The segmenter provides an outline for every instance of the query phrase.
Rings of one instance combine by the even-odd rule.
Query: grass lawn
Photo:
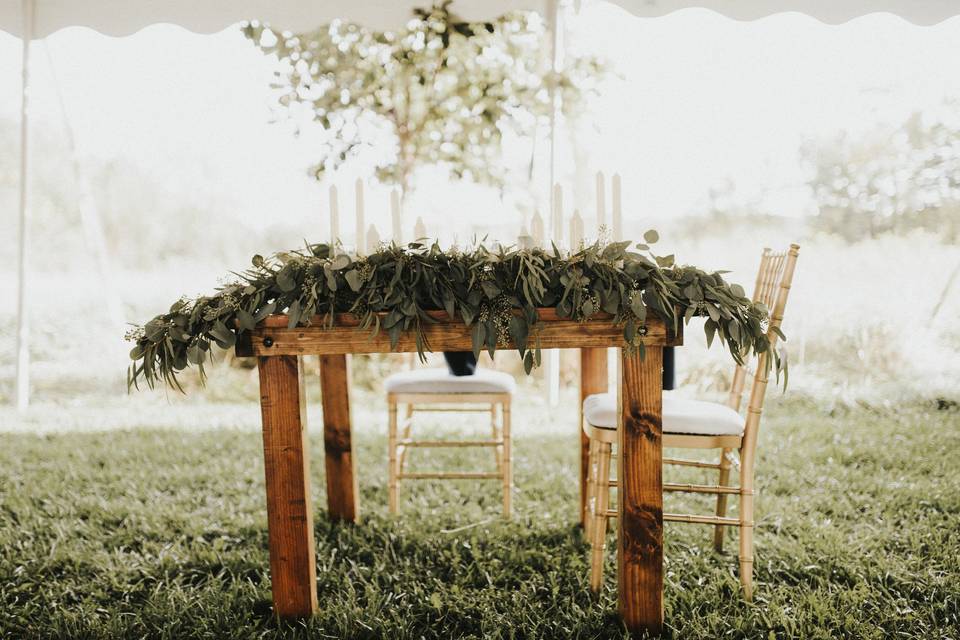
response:
[[[574,434],[517,436],[515,519],[500,522],[497,483],[407,483],[402,492],[403,516],[387,518],[384,437],[357,431],[364,516],[361,526],[332,526],[320,511],[316,519],[319,614],[308,623],[286,626],[271,618],[262,460],[258,433],[245,430],[186,431],[159,429],[42,435],[0,433],[0,636],[14,638],[237,638],[285,637],[348,638],[609,638],[623,635],[615,613],[613,557],[608,557],[607,584],[599,602],[588,596],[586,548],[574,523],[577,485]],[[709,526],[667,524],[666,618],[669,638],[958,638],[960,632],[960,413],[922,404],[892,412],[862,410],[823,415],[810,404],[773,401],[761,434],[755,602],[748,604],[739,599],[734,534],[729,533],[727,556],[713,553]],[[323,507],[321,436],[313,432],[315,502]],[[711,507],[705,498],[668,496],[668,508]],[[698,479],[695,469],[667,477]],[[418,460],[424,467],[452,460]]]

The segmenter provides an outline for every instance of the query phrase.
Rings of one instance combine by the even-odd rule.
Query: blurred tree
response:
[[[941,233],[949,240],[957,240],[960,229],[960,105],[949,103],[943,118],[929,119],[917,112],[897,127],[880,126],[862,136],[854,137],[842,133],[824,145],[806,145],[804,155],[814,168],[810,184],[820,208],[816,226],[852,241],[889,232],[900,232],[921,228]]]
[[[445,1],[427,10],[418,10],[404,29],[394,32],[376,32],[358,25],[338,21],[311,33],[291,34],[253,23],[244,27],[244,34],[264,52],[276,54],[283,67],[276,74],[280,105],[292,116],[305,109],[327,133],[318,163],[310,171],[319,179],[382,139],[384,131],[394,139],[394,156],[377,160],[377,178],[401,187],[405,196],[411,192],[414,170],[430,164],[447,168],[452,176],[503,188],[508,170],[500,151],[505,131],[529,135],[550,110],[549,89],[555,86],[566,114],[574,114],[604,69],[596,59],[581,57],[567,61],[564,73],[551,74],[544,50],[545,25],[537,14],[511,13],[488,23],[470,24],[458,20]]]

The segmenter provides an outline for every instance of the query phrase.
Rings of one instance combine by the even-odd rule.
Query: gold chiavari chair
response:
[[[503,487],[503,516],[509,518],[511,514],[512,470],[511,425],[511,402],[515,387],[515,380],[507,373],[486,369],[477,369],[473,375],[455,376],[444,368],[427,368],[399,372],[388,377],[385,382],[388,406],[388,443],[389,451],[388,472],[389,512],[396,515],[399,508],[399,487],[402,480],[443,479],[500,479]],[[413,437],[414,414],[425,412],[489,412],[491,437],[487,439],[463,440],[418,440]],[[407,472],[406,465],[409,450],[417,448],[441,448],[445,447],[468,447],[489,448],[493,451],[496,468],[496,472],[456,471]],[[401,424],[398,418],[400,405],[405,405],[405,416]]]
[[[727,404],[664,397],[662,415],[663,447],[668,448],[701,449],[720,449],[719,461],[715,463],[676,458],[664,458],[664,464],[702,468],[719,472],[717,485],[663,483],[663,491],[717,495],[715,515],[663,513],[663,521],[715,525],[714,547],[722,552],[725,526],[737,526],[740,534],[739,566],[744,597],[749,600],[752,596],[755,458],[760,421],[768,382],[767,360],[776,346],[778,335],[772,328],[781,326],[800,246],[793,244],[784,252],[763,251],[753,299],[770,309],[769,349],[756,358],[746,415],[739,414],[748,371],[745,366],[736,366]],[[609,508],[609,488],[617,486],[617,481],[609,479],[612,449],[616,445],[619,413],[615,393],[588,396],[583,403],[583,430],[589,438],[588,516],[586,533],[591,545],[591,589],[597,593],[601,586],[604,548],[608,519],[617,516],[616,510]],[[739,517],[726,517],[727,499],[731,495],[740,497]],[[739,466],[739,486],[729,486],[732,466]]]

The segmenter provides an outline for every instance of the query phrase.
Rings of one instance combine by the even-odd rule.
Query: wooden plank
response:
[[[589,439],[582,428],[583,422],[583,401],[589,395],[606,392],[608,384],[607,350],[603,348],[582,348],[580,352],[580,402],[579,406],[580,414],[579,430],[580,452],[580,514],[581,524],[585,525],[587,516],[587,482],[590,462],[589,457]]]
[[[462,472],[456,471],[446,472],[438,471],[436,472],[424,472],[402,473],[398,474],[398,478],[403,479],[500,479],[504,477],[503,473],[495,472]]]
[[[309,453],[304,392],[299,360],[296,356],[259,357],[258,364],[260,384],[272,592],[275,613],[284,619],[311,616],[317,608],[316,577],[312,509],[309,479]]]
[[[359,516],[359,499],[358,482],[354,468],[352,452],[352,433],[349,402],[349,373],[346,355],[322,355],[320,359],[320,377],[323,412],[325,460],[328,510],[330,519],[354,522]]]
[[[402,440],[398,441],[398,446],[409,447],[433,448],[431,447],[444,448],[477,447],[500,447],[504,444],[502,439],[496,439],[494,440],[472,440],[458,441],[436,440]]]
[[[283,314],[274,314],[261,321],[261,326],[272,328],[286,328],[288,324],[287,316]],[[451,321],[446,311],[425,311],[427,316],[439,323],[462,324],[461,319],[457,316]],[[546,308],[538,308],[538,312],[541,322],[567,321],[569,320],[558,316],[555,308],[548,307]],[[360,324],[360,319],[350,313],[337,313],[335,324],[355,327]],[[589,322],[609,320],[613,317],[603,312],[594,315]],[[313,324],[319,324],[323,316],[316,315],[312,319]],[[380,317],[385,317],[387,313],[380,313]]]
[[[619,610],[626,626],[634,634],[660,635],[663,623],[663,538],[662,475],[662,347],[648,347],[642,359],[638,351],[631,354],[623,353],[621,360],[621,373],[618,475],[620,486],[618,493],[618,584]]]
[[[249,344],[244,340],[239,355],[288,355],[411,352],[417,351],[415,336],[412,331],[403,333],[396,348],[391,348],[389,336],[382,329],[376,337],[368,330],[358,329],[358,318],[348,314],[339,314],[333,327],[324,327],[322,317],[315,315],[310,326],[287,329],[287,316],[279,315],[267,317],[252,333]],[[584,322],[558,318],[554,309],[541,309],[540,343],[542,348],[598,348],[623,346],[623,329],[612,321],[610,316],[603,315]],[[435,323],[424,323],[423,330],[429,349],[433,351],[472,351],[471,330],[458,319],[450,321],[444,312],[429,312]],[[665,323],[654,317],[648,317],[647,333],[643,340],[646,345],[682,345],[682,330],[676,337],[668,338]],[[515,345],[509,344],[498,348],[513,349]],[[531,335],[529,346],[534,346],[534,339]]]

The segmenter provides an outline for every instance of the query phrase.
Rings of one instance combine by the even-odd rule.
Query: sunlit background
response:
[[[795,13],[745,23],[693,8],[655,19],[636,18],[609,4],[593,3],[564,15],[563,54],[599,56],[611,69],[581,116],[559,122],[557,180],[594,233],[594,175],[623,175],[625,238],[638,237],[651,226],[662,233],[658,250],[702,267],[732,270],[731,279],[749,286],[762,248],[802,244],[800,265],[785,324],[791,361],[790,393],[815,395],[819,403],[890,402],[904,394],[956,400],[960,360],[958,219],[960,215],[960,18],[921,28],[890,15],[871,15],[834,27]],[[269,88],[278,61],[254,48],[236,25],[214,35],[196,35],[178,27],[160,24],[119,39],[81,28],[64,29],[38,43],[32,62],[33,177],[28,300],[30,314],[34,417],[17,418],[10,406],[14,385],[13,305],[0,309],[0,420],[45,426],[129,424],[133,406],[149,421],[153,410],[175,416],[184,403],[220,402],[210,421],[257,423],[255,380],[226,356],[223,373],[204,394],[192,383],[188,399],[154,391],[155,404],[126,398],[124,328],[109,312],[115,301],[125,322],[144,322],[179,297],[207,291],[231,271],[246,267],[250,256],[328,240],[327,188],[340,184],[344,211],[352,211],[351,185],[358,176],[368,181],[367,218],[389,236],[388,194],[363,163],[350,164],[319,183],[307,171],[317,160],[315,130],[295,136]],[[477,235],[511,243],[536,208],[546,215],[550,182],[545,127],[534,136],[508,139],[505,161],[534,166],[526,193],[453,182],[439,171],[421,171],[404,213],[409,230],[419,215],[431,236],[464,244]],[[20,40],[0,31],[0,261],[0,295],[14,300],[19,166]],[[681,388],[715,390],[730,360],[716,348],[708,354],[693,329],[679,359]],[[82,201],[94,205],[103,221],[110,277],[97,270],[92,235],[79,214]],[[869,186],[847,189],[844,201],[828,202],[821,188],[849,174]],[[916,184],[909,169],[920,163],[930,187]],[[344,218],[345,240],[352,243],[350,218]],[[505,367],[514,366],[512,354],[501,354]],[[529,388],[542,391],[539,373]],[[376,388],[375,375],[359,379]],[[392,366],[378,359],[368,369]],[[564,381],[577,375],[565,365]]]

